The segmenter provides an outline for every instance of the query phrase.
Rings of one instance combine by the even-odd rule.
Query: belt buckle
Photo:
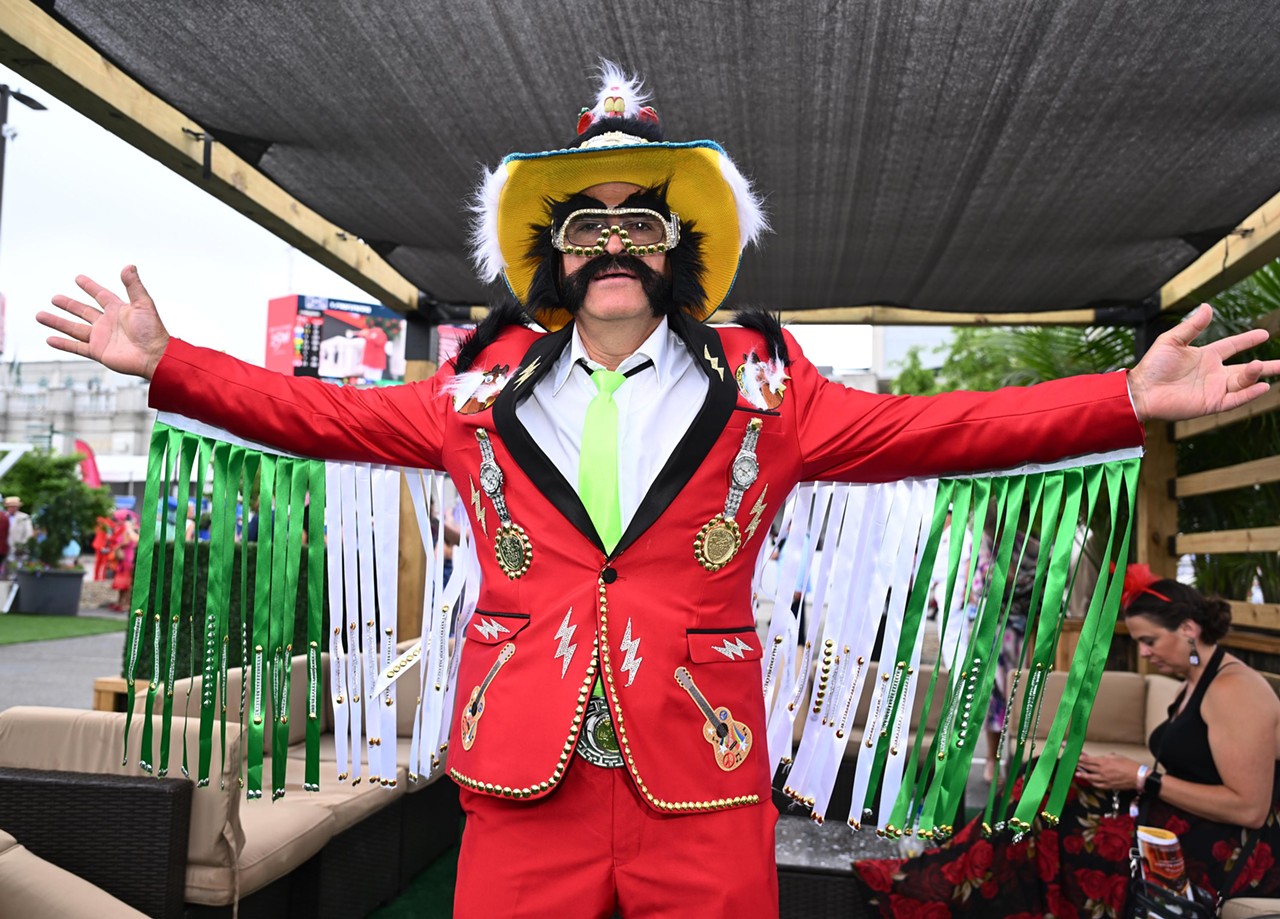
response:
[[[605,699],[600,696],[593,696],[589,700],[584,713],[584,725],[576,749],[578,754],[589,763],[604,768],[619,768],[624,764],[620,748]]]

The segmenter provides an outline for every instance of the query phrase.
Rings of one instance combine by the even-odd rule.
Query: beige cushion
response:
[[[1086,740],[1100,744],[1113,743],[1142,744],[1146,736],[1146,684],[1143,675],[1125,672],[1107,671],[1103,674],[1086,729]],[[1036,734],[1039,739],[1046,739],[1061,703],[1068,673],[1055,670],[1046,677]]]
[[[1146,676],[1147,688],[1145,731],[1144,740],[1149,737],[1151,732],[1168,718],[1168,710],[1183,686],[1182,681],[1158,674],[1151,674]]]
[[[1146,738],[1146,678],[1141,674],[1126,672],[1106,671],[1103,675],[1093,706],[1086,732],[1086,739],[1096,743],[1116,742],[1142,744]],[[1050,680],[1067,675],[1056,673],[1050,674]]]
[[[1253,917],[1274,916],[1280,915],[1280,899],[1260,898],[1236,898],[1224,901],[1221,913],[1222,919],[1253,919]]]
[[[146,919],[145,915],[87,881],[34,855],[7,833],[0,831],[0,905],[0,914],[26,919],[65,919],[69,917],[92,917],[96,919]]]
[[[302,864],[322,849],[333,834],[335,821],[329,809],[290,795],[273,802],[268,791],[262,799],[242,802],[240,818],[246,840],[240,856],[238,885],[240,897],[246,897]],[[232,867],[204,865],[189,862],[186,873],[185,897],[188,902],[214,906],[226,905],[232,902],[237,880]]]
[[[125,714],[42,707],[16,707],[0,712],[0,766],[117,775],[141,775],[138,765],[142,731],[139,718],[133,719],[126,765],[122,765]],[[194,789],[189,836],[188,862],[227,866],[233,865],[236,851],[244,842],[238,817],[240,799],[237,790],[237,759],[240,754],[240,728],[228,723],[228,754],[225,769],[218,775],[218,730],[215,724],[215,746],[209,787]],[[179,778],[184,726],[192,760],[198,747],[199,720],[174,717],[172,727],[170,775]],[[162,719],[153,718],[154,750],[158,753]]]
[[[308,713],[308,680],[306,655],[296,655],[292,658],[290,681],[289,744],[305,741],[306,721]],[[203,680],[201,676],[196,676],[175,681],[175,713],[186,711],[188,688],[190,691],[190,705],[192,712],[198,709]],[[317,702],[317,714],[323,730],[329,729],[331,702],[328,695],[327,655],[322,655],[319,674],[320,684]],[[241,668],[230,668],[227,679],[228,720],[238,720],[242,679],[245,671]],[[269,723],[274,714],[269,685],[264,685],[264,711]],[[251,715],[253,686],[251,681],[245,699],[246,721]],[[146,694],[140,694],[135,700],[134,712],[145,711]],[[272,749],[272,733],[264,730],[264,752],[269,755]],[[153,714],[157,713],[161,699],[157,696]]]
[[[356,785],[345,782],[340,782],[321,776],[320,791],[312,792],[304,790],[305,764],[303,758],[290,756],[287,767],[286,800],[295,798],[328,809],[334,817],[333,833],[336,835],[390,804],[407,792],[407,783],[402,776],[396,779],[396,785],[374,784],[366,780]]]

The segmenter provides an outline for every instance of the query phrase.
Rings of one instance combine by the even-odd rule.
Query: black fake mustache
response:
[[[637,257],[626,253],[599,255],[563,279],[562,304],[571,314],[576,313],[583,303],[590,282],[603,275],[621,271],[635,276],[640,282],[656,315],[661,315],[666,302],[670,299],[670,281]]]

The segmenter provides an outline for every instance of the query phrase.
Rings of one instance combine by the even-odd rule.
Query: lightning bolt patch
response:
[[[475,627],[478,632],[486,638],[492,641],[497,637],[499,633],[508,633],[510,630],[495,620],[489,619],[482,619],[475,623]]]
[[[725,368],[721,367],[718,361],[718,358],[711,355],[708,346],[704,344],[704,357],[710,365],[719,375],[721,382],[724,378]]]
[[[619,649],[625,655],[623,663],[619,669],[628,674],[628,680],[625,686],[630,686],[634,681],[637,671],[644,658],[635,656],[640,642],[639,638],[632,640],[632,623],[629,617]]]
[[[554,637],[560,641],[554,657],[558,659],[563,659],[562,670],[562,680],[566,674],[572,658],[576,650],[577,644],[570,644],[578,625],[570,625],[570,620],[573,610],[571,606]]]
[[[524,384],[527,380],[535,371],[540,364],[541,358],[539,357],[534,360],[531,364],[523,369],[515,378],[514,385],[518,388]]]
[[[768,488],[768,484],[766,484],[759,495],[757,500],[750,510],[752,517],[746,528],[746,542],[751,539],[759,524],[762,516],[767,506],[765,499]]]
[[[727,639],[725,639],[723,646],[712,646],[712,649],[726,656],[729,660],[740,659],[744,659],[744,652],[753,650],[752,646],[742,641],[741,637],[736,637],[732,643]]]
[[[470,499],[475,511],[475,516],[485,535],[487,538],[487,532],[486,511],[481,504],[481,495],[475,486],[474,479],[469,476],[469,480],[471,488],[471,494]]]

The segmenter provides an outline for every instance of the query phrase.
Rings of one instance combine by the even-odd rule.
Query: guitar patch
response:
[[[713,708],[695,684],[687,668],[680,667],[675,670],[675,679],[688,694],[704,715],[703,737],[713,749],[717,765],[725,772],[734,770],[744,762],[752,746],[752,732],[746,725],[733,719],[731,712],[725,707]]]

